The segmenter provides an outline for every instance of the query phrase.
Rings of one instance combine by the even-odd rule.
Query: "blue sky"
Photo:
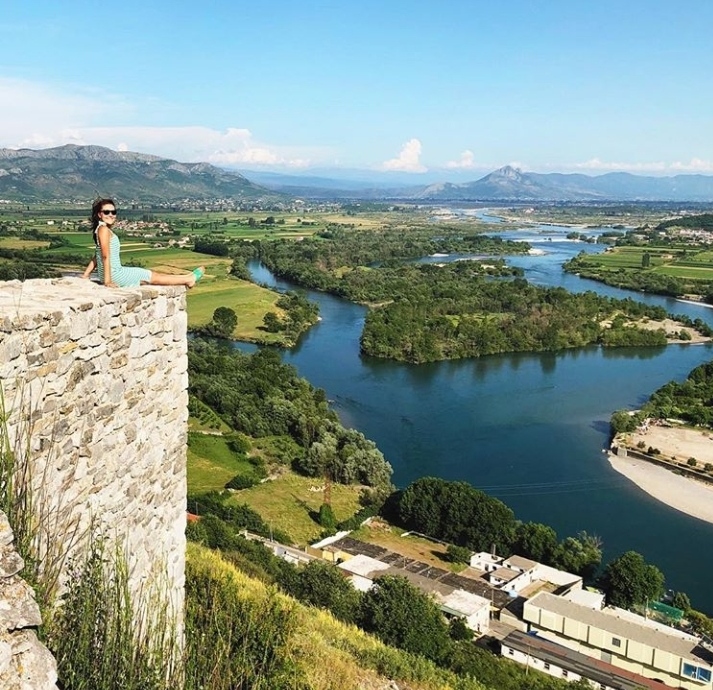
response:
[[[498,0],[275,0],[268,2],[233,0],[127,0],[107,5],[83,0],[7,2],[0,13],[0,147],[43,148],[67,143],[94,144],[249,170],[262,169],[302,174],[334,168],[411,173],[416,177],[474,178],[509,163],[528,171],[601,173],[616,170],[663,175],[691,172],[713,174],[713,3],[709,0]]]

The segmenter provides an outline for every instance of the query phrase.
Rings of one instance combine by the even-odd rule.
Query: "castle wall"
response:
[[[9,690],[57,690],[57,666],[54,658],[47,648],[40,643],[34,630],[41,622],[40,611],[32,589],[18,575],[25,565],[14,546],[12,530],[5,514],[0,511],[0,689]]]
[[[32,505],[39,531],[37,545],[45,564],[59,564],[60,578],[65,578],[72,557],[84,553],[92,530],[126,551],[130,590],[145,597],[159,594],[170,607],[180,628],[184,593],[187,390],[187,356],[185,288],[159,288],[111,289],[80,278],[0,282],[0,388],[3,394],[9,441],[18,459],[27,459]]]

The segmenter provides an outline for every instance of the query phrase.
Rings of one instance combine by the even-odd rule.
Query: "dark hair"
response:
[[[116,209],[116,205],[113,199],[107,198],[100,198],[95,200],[92,206],[91,225],[95,244],[97,244],[97,236],[96,232],[100,221],[100,212],[105,204],[112,204]]]

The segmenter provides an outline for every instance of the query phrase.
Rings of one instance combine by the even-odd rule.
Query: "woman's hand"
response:
[[[103,284],[107,287],[115,288],[119,287],[117,284],[112,281],[108,281],[110,282],[106,282]]]

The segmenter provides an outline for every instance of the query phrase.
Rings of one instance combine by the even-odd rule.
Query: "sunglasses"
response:
[[[112,210],[102,210],[101,213],[107,215],[117,215],[117,211],[114,209]]]

